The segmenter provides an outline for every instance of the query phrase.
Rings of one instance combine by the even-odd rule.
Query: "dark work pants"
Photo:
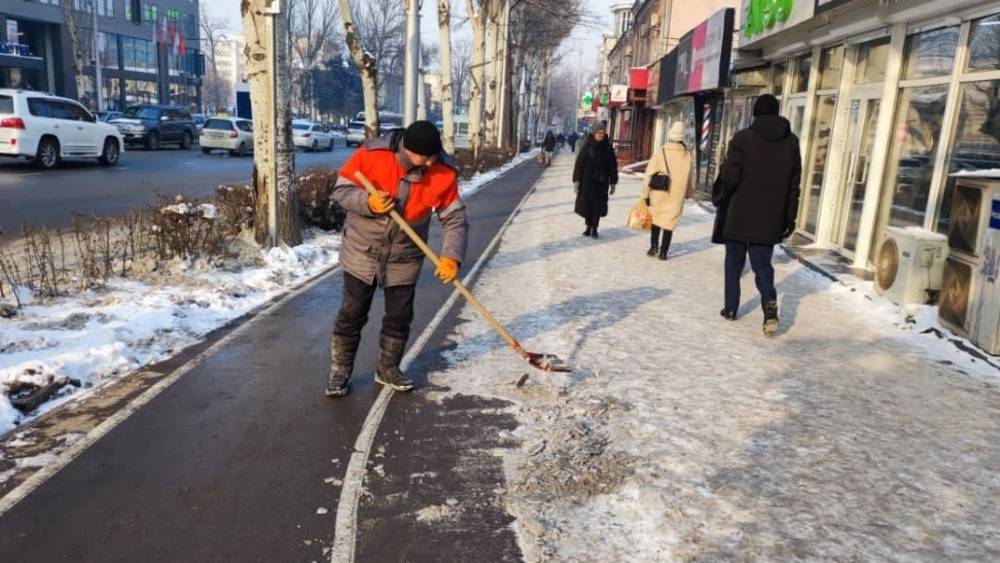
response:
[[[334,328],[334,334],[338,336],[353,337],[359,336],[368,320],[370,310],[377,284],[369,284],[344,271],[344,287],[341,306]],[[415,285],[404,285],[384,288],[385,310],[381,331],[383,335],[408,341],[411,325],[414,315],[414,307]]]
[[[672,239],[672,231],[658,227],[654,225],[651,228],[651,246],[659,248],[661,252],[665,254],[669,249]],[[659,238],[662,230],[662,242]]]
[[[740,279],[749,253],[751,268],[755,275],[755,282],[761,297],[762,304],[777,300],[777,294],[774,284],[774,270],[772,264],[774,246],[753,244],[738,242],[726,242],[725,273],[725,309],[732,312],[738,311],[740,302]]]

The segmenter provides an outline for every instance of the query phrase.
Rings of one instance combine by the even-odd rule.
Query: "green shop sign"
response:
[[[765,36],[777,31],[784,27],[796,24],[813,16],[817,0],[743,0],[743,33],[746,38],[753,38]]]

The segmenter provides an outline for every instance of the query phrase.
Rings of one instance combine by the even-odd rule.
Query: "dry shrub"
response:
[[[254,222],[254,209],[255,205],[253,191],[248,185],[236,185],[232,186],[222,186],[217,189],[215,196],[215,203],[218,214],[217,219],[224,231],[231,236],[236,236],[253,228]]]
[[[160,203],[151,215],[152,230],[160,259],[183,258],[211,258],[221,255],[228,238],[218,218],[218,209],[214,203],[186,201],[183,196],[177,196],[171,205],[164,196],[160,196]]]
[[[338,177],[338,171],[327,168],[314,168],[309,170],[297,180],[297,189],[300,217],[306,226],[316,227],[328,231],[338,231],[343,227],[347,213],[342,207],[333,200],[332,192]]]
[[[454,161],[459,169],[461,179],[468,179],[479,173],[487,172],[497,168],[511,161],[517,153],[514,148],[482,148],[479,152],[479,157],[477,160],[472,151],[468,149],[456,149],[454,157]]]

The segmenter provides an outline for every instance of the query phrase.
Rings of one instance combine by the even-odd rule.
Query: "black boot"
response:
[[[720,316],[726,320],[731,321],[735,321],[737,318],[737,314],[735,311],[731,311],[727,309],[722,309],[720,312]]]
[[[653,244],[655,245],[651,245],[650,249],[647,251],[646,255],[650,257],[655,257],[659,253],[659,249],[658,245]]]
[[[770,301],[763,304],[764,319],[763,326],[763,333],[767,336],[773,336],[778,331],[779,327],[778,306],[776,301]]]
[[[583,236],[587,237],[591,236],[592,228],[591,224],[588,220],[585,231],[583,232]]]
[[[407,339],[394,338],[382,334],[380,338],[379,355],[375,380],[379,383],[398,391],[409,391],[413,389],[413,381],[405,377],[399,368],[403,355]]]
[[[357,351],[360,341],[360,336],[348,337],[333,334],[331,341],[331,364],[328,382],[325,389],[325,395],[329,397],[340,397],[347,394]]]
[[[658,259],[662,261],[666,261],[668,258],[668,253],[669,247],[664,246],[659,249]]]

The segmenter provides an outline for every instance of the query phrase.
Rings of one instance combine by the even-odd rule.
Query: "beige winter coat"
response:
[[[685,199],[693,195],[695,188],[695,176],[693,172],[693,160],[691,154],[683,144],[671,142],[655,150],[646,168],[642,186],[642,199],[649,198],[653,224],[659,228],[674,231],[683,213]],[[666,192],[661,190],[650,190],[649,185],[651,178],[660,171],[670,176],[670,190]]]

